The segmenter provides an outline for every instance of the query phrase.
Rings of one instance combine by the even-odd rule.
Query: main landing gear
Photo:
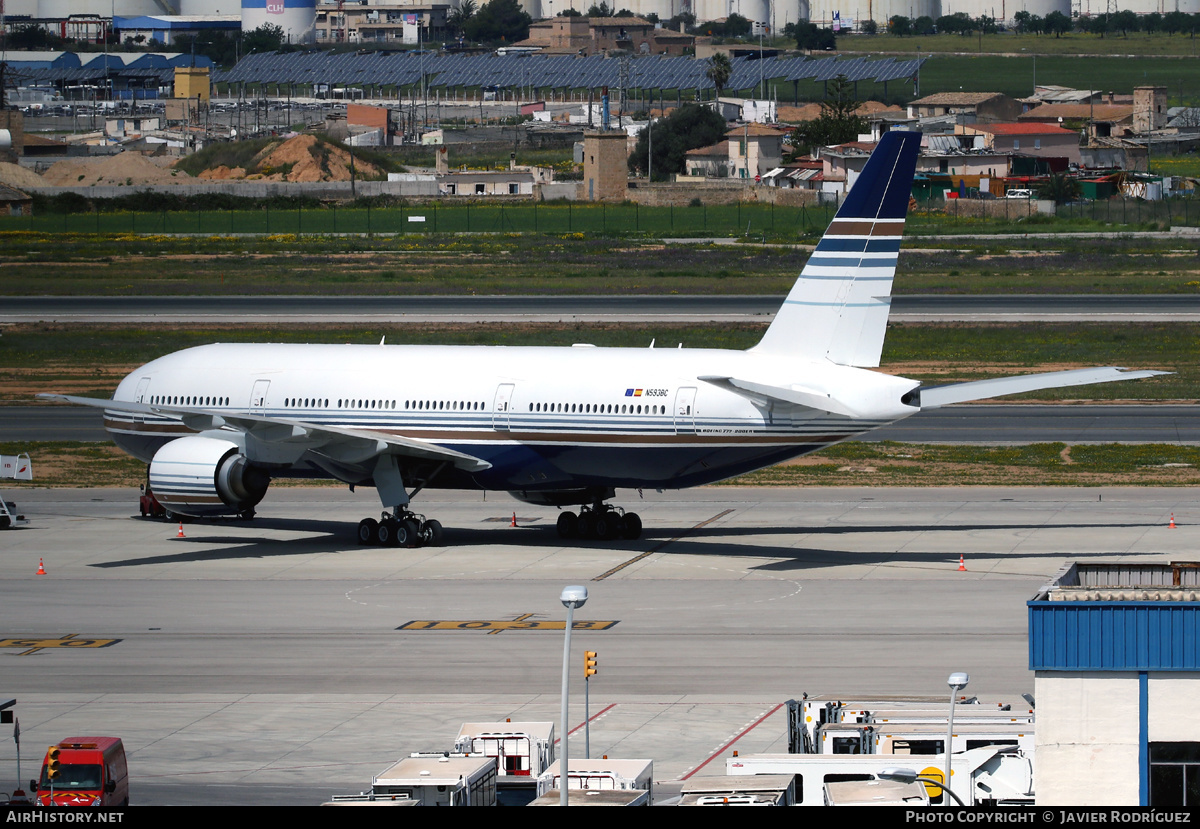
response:
[[[560,513],[557,523],[557,532],[562,539],[586,539],[609,540],[620,538],[634,540],[640,538],[642,530],[642,522],[637,513],[629,512],[597,501],[594,505],[581,507],[579,516],[569,511]]]
[[[444,542],[444,531],[440,522],[405,510],[398,510],[394,513],[383,512],[379,521],[367,517],[359,523],[357,529],[358,544],[397,547],[442,546]]]

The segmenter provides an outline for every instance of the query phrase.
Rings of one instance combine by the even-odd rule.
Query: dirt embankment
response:
[[[31,170],[9,162],[0,162],[0,183],[21,190],[30,187],[46,186],[48,182],[41,176]]]
[[[198,178],[219,180],[240,179],[295,182],[350,181],[351,156],[348,151],[311,135],[299,135],[279,143],[270,145],[256,156],[252,162],[243,167],[218,166],[200,173]],[[382,174],[378,168],[359,159],[354,159],[355,178],[378,178]]]
[[[55,163],[43,174],[44,184],[52,186],[94,186],[103,185],[118,186],[122,185],[133,186],[184,183],[195,180],[182,170],[173,169],[135,152],[124,152],[116,155],[83,159],[69,159]]]

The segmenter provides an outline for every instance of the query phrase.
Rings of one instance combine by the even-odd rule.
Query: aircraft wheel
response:
[[[375,543],[376,539],[376,530],[378,523],[375,519],[367,518],[359,522],[357,529],[357,540],[360,545],[369,545]]]
[[[610,540],[616,537],[614,522],[614,516],[608,513],[600,513],[594,517],[592,524],[592,529],[595,537],[600,540]]]
[[[425,545],[439,547],[444,545],[444,531],[440,522],[432,519],[425,522],[421,532],[422,540]]]
[[[417,547],[420,543],[420,537],[419,528],[417,522],[411,519],[407,519],[397,523],[395,531],[396,545],[404,547]]]
[[[634,540],[640,538],[642,531],[642,524],[639,514],[630,512],[624,515],[624,527],[622,534],[625,539]]]
[[[376,524],[373,541],[380,546],[397,546],[399,542],[398,536],[397,523],[393,519],[387,519]]]
[[[577,521],[576,536],[581,539],[587,539],[591,537],[593,533],[593,516],[587,513],[581,513]]]
[[[557,521],[557,531],[560,538],[567,539],[573,538],[577,535],[578,527],[578,518],[573,512],[568,511],[559,513]]]

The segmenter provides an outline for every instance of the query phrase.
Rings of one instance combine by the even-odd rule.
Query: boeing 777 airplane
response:
[[[215,344],[178,351],[144,365],[121,381],[111,401],[54,394],[43,397],[104,409],[106,427],[122,450],[148,463],[150,487],[167,510],[186,515],[252,514],[275,477],[323,477],[376,488],[383,507],[380,519],[366,518],[357,525],[360,543],[387,545],[441,544],[442,526],[410,510],[411,499],[425,487],[503,490],[526,502],[559,507],[582,505],[579,513],[561,511],[556,528],[564,538],[639,538],[642,526],[638,515],[605,503],[621,488],[677,489],[710,483],[813,452],[935,407],[1024,391],[1148,377],[1162,372],[1093,368],[922,388],[920,382],[877,372],[921,134],[891,131],[883,137],[760,342],[746,351],[657,348],[242,344]]]

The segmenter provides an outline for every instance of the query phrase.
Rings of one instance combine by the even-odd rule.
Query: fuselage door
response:
[[[264,414],[265,408],[267,404],[267,397],[270,381],[265,379],[255,380],[249,404],[250,414]]]
[[[510,430],[510,410],[514,388],[514,384],[500,384],[497,389],[494,404],[493,425],[496,430]]]
[[[140,378],[135,391],[134,402],[141,403],[146,402],[146,395],[151,379],[149,376]],[[135,413],[132,418],[135,423],[141,423],[145,420],[144,415],[140,413]]]
[[[694,434],[696,430],[695,425],[695,409],[696,387],[680,387],[677,392],[675,404],[674,423],[676,434]]]

